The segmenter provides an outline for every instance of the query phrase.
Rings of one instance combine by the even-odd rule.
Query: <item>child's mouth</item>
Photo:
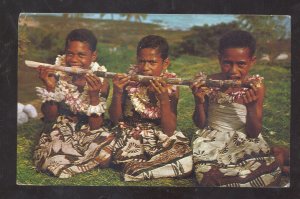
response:
[[[151,73],[147,72],[142,72],[141,75],[148,76],[153,76]]]
[[[238,76],[229,76],[229,79],[235,80],[239,80],[241,78]]]

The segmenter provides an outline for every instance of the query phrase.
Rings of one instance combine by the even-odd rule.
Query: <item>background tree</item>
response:
[[[268,54],[271,62],[274,62],[274,59],[281,53],[285,51],[289,51],[290,38],[291,33],[289,27],[289,19],[285,16],[250,16],[240,15],[236,17],[240,28],[247,31],[251,32],[257,41],[257,54],[260,55],[264,54]]]
[[[187,54],[196,56],[207,57],[216,56],[218,44],[218,42],[221,36],[227,32],[239,29],[238,25],[235,21],[230,23],[222,23],[217,25],[207,26],[209,25],[200,26],[202,27],[196,26],[192,27],[191,31],[193,32],[193,33],[183,38],[183,42],[182,42],[174,47],[174,51],[172,54],[176,57],[183,54]]]
[[[147,14],[135,14],[128,13],[124,14],[120,14],[121,17],[125,17],[126,22],[127,21],[131,21],[132,18],[134,22],[142,22],[143,19],[144,21],[147,17]]]

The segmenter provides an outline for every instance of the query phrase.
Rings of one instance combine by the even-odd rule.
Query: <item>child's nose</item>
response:
[[[78,56],[77,55],[73,55],[70,59],[71,64],[72,63],[76,63],[78,60]]]
[[[144,64],[144,68],[143,66],[144,70],[146,70],[150,69],[150,63],[149,62],[145,62]]]
[[[233,74],[237,72],[238,65],[235,63],[233,63],[230,69],[230,72]]]

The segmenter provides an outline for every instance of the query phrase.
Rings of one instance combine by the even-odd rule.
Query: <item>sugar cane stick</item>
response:
[[[182,85],[189,86],[194,83],[197,79],[185,79],[187,80],[180,78],[167,78],[150,76],[138,75],[132,75],[130,79],[133,81],[144,82],[148,82],[155,79],[160,78],[164,80],[167,84],[178,85]],[[91,72],[90,70],[74,67],[68,67],[55,65],[44,63],[27,60],[25,60],[25,64],[29,67],[33,68],[37,68],[39,66],[43,66],[56,70],[74,74],[83,74]],[[243,82],[239,80],[214,80],[206,78],[202,80],[204,84],[204,86],[209,87],[250,87],[251,82]],[[96,71],[92,72],[97,76],[99,77],[108,78],[112,78],[117,74],[113,72]]]

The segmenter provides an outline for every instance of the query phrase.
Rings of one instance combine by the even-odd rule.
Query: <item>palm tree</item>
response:
[[[147,17],[147,14],[135,14],[128,13],[124,14],[120,14],[121,17],[125,17],[126,19],[124,20],[128,21],[132,21],[130,20],[133,19],[133,21],[138,22],[142,22],[143,19],[144,21]]]

